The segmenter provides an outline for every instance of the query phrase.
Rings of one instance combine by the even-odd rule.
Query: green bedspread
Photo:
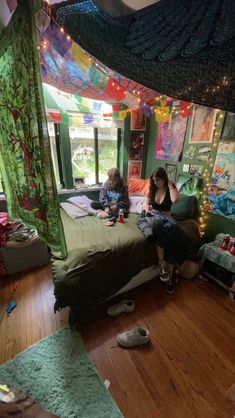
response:
[[[106,221],[93,216],[88,216],[74,220],[67,215],[64,211],[61,211],[69,257],[65,260],[54,260],[53,265],[53,270],[56,302],[55,306],[55,310],[69,306],[79,314],[90,309],[110,296],[127,284],[132,277],[137,274],[140,270],[156,263],[156,253],[154,247],[150,245],[136,225],[136,215],[130,214],[128,219],[126,219],[124,224],[117,223],[112,227],[105,226]]]
[[[106,221],[93,216],[88,216],[74,220],[62,210],[61,214],[68,251],[68,257],[66,260],[54,259],[53,264],[54,287],[56,300],[55,310],[68,306],[72,309],[71,310],[78,318],[119,290],[129,282],[131,278],[135,275],[142,269],[157,263],[156,248],[146,240],[136,224],[136,215],[130,213],[124,224],[115,223],[115,226],[109,227],[105,226]],[[178,222],[189,236],[193,245],[193,251],[197,251],[199,242],[198,225],[193,219]]]

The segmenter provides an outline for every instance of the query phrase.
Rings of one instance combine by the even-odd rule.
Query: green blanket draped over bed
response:
[[[48,133],[42,91],[40,71],[36,37],[35,11],[44,3],[39,0],[35,1],[18,0],[18,6],[9,25],[0,35],[0,167],[4,185],[4,194],[6,195],[9,218],[24,221],[27,225],[36,227],[41,238],[55,251],[60,251],[66,257],[66,248],[61,220],[52,164],[49,138]]]
[[[55,307],[56,310],[64,307],[69,306],[77,313],[78,317],[106,299],[127,284],[133,276],[137,274],[141,269],[146,268],[157,263],[157,258],[156,251],[153,245],[146,240],[136,224],[136,215],[130,213],[124,224],[117,223],[112,227],[105,226],[106,221],[93,216],[88,216],[74,220],[63,211],[61,211],[68,251],[68,257],[66,261],[55,259],[53,263],[53,270],[56,302]],[[179,222],[186,232],[188,231],[192,240],[198,241],[198,227],[193,219]]]
[[[87,311],[114,293],[126,284],[136,274],[143,268],[150,266],[156,261],[155,250],[145,239],[136,224],[136,215],[130,214],[128,219],[125,220],[125,224],[116,223],[113,227],[104,226],[106,221],[93,216],[89,216],[74,220],[62,210],[62,218],[68,251],[68,257],[66,261],[60,260],[54,260],[53,267],[56,300],[55,309],[59,309],[63,307],[69,306],[79,312]]]

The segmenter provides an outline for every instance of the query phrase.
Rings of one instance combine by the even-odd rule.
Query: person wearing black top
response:
[[[168,180],[167,173],[162,167],[158,167],[160,168],[155,169],[150,178],[150,184],[148,197],[146,202],[144,206],[145,216],[151,216],[151,209],[156,210],[160,212],[165,215],[170,215],[171,205],[179,200],[179,193],[176,187],[172,181]],[[164,255],[164,240],[162,236],[164,234],[164,230],[159,226],[159,231],[154,231],[156,236],[156,246],[160,267],[160,279],[165,282],[168,282],[172,276],[174,268],[174,265],[170,263],[166,263]]]

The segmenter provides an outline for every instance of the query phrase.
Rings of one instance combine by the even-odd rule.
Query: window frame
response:
[[[69,126],[65,125],[62,125],[58,123],[54,123],[54,127],[56,146],[59,174],[60,184],[62,185],[62,189],[67,190],[74,189],[73,177],[72,173],[71,152],[71,148],[69,130]],[[95,127],[93,129],[94,151],[95,149],[95,176],[96,186],[102,184],[99,180],[99,128]],[[117,148],[117,168],[121,169],[120,168],[120,155],[122,139],[122,129],[116,126],[117,132],[116,144]],[[93,187],[94,185],[88,185]]]

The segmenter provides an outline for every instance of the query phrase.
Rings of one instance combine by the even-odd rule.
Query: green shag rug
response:
[[[85,351],[82,339],[80,335],[67,327],[58,331],[52,335],[40,341],[18,355],[12,360],[0,366],[0,382],[9,384],[26,392],[34,399],[45,409],[57,415],[62,418],[124,418],[107,390],[97,371],[90,361]]]

